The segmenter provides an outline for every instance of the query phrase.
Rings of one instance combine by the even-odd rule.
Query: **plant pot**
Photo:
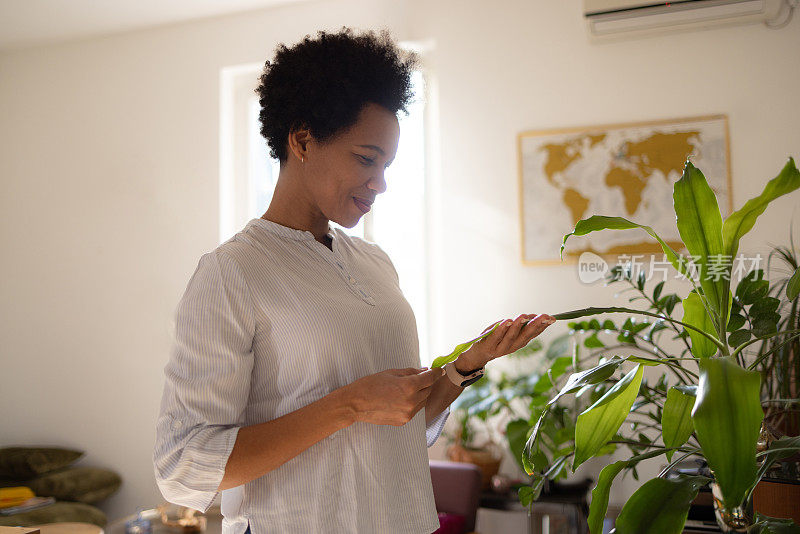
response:
[[[447,448],[447,456],[450,461],[474,464],[480,468],[482,475],[482,489],[485,491],[489,489],[492,477],[498,473],[502,457],[498,452],[497,447],[491,445],[481,449],[469,449],[457,443],[456,443]]]
[[[761,514],[777,518],[792,519],[796,524],[800,524],[800,481],[792,481],[776,479],[762,479],[756,487],[753,496],[753,508]]]
[[[711,482],[709,485],[711,489],[713,498],[714,510],[716,521],[722,532],[739,532],[743,533],[747,532],[748,527],[754,523],[754,517],[751,500],[747,507],[742,506],[730,509],[725,508],[723,504],[721,491],[715,482]]]

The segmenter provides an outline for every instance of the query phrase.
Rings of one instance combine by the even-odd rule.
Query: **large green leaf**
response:
[[[665,447],[672,448],[678,447],[684,444],[692,433],[694,429],[691,417],[691,413],[695,400],[695,395],[690,393],[685,389],[677,389],[673,387],[668,390],[662,413],[662,435]],[[669,461],[674,451],[667,451],[666,454]]]
[[[727,507],[740,506],[748,489],[755,481],[757,468],[756,461],[756,444],[764,415],[760,401],[760,376],[758,372],[745,370],[728,358],[706,358],[698,361],[700,368],[700,378],[692,418],[696,434],[706,459],[715,476]]]
[[[624,505],[615,523],[616,534],[680,534],[683,530],[690,505],[695,498],[700,488],[710,481],[705,477],[687,477],[679,479],[654,478],[648,481],[637,490]]]
[[[786,287],[786,294],[789,301],[793,301],[800,293],[800,267],[797,268],[792,276],[789,280]]]
[[[543,422],[549,411],[550,407],[554,404],[564,395],[575,392],[587,385],[598,384],[608,379],[625,360],[618,357],[613,358],[591,369],[570,375],[562,390],[550,400],[541,413],[525,445],[522,456],[523,469],[530,475],[545,468],[541,463],[542,454],[538,454],[538,440]],[[540,461],[536,461],[537,457]]]
[[[725,220],[722,230],[725,250],[732,259],[737,254],[740,239],[752,229],[757,218],[763,213],[770,202],[777,198],[800,188],[800,174],[791,156],[784,167],[776,177],[769,181],[760,195],[747,201],[743,207],[733,213]]]
[[[723,293],[728,289],[722,276],[714,277],[712,263],[723,264],[725,251],[722,234],[722,219],[716,197],[701,171],[687,160],[682,177],[674,184],[673,195],[674,207],[677,219],[677,226],[682,239],[698,268],[701,286],[712,310],[724,321],[722,325],[727,325],[727,311]],[[731,265],[727,264],[727,273],[728,279]]]
[[[696,292],[692,291],[687,296],[682,302],[684,312],[682,321],[699,329],[714,337],[715,335],[715,329],[712,321],[705,309],[700,297]],[[712,356],[717,352],[717,346],[705,336],[696,331],[691,329],[687,329],[691,340],[692,351],[692,355],[697,358],[704,358]]]
[[[621,425],[627,417],[639,391],[644,367],[638,364],[610,389],[600,399],[578,416],[575,431],[575,454],[573,462],[573,470],[600,450],[617,432]]]
[[[677,254],[663,239],[659,237],[651,227],[638,224],[621,217],[614,217],[598,215],[593,215],[587,219],[579,220],[572,232],[564,236],[560,251],[561,256],[563,259],[563,252],[568,238],[573,235],[578,236],[583,236],[595,231],[610,229],[618,230],[639,228],[645,230],[648,234],[659,242],[663,251],[667,258],[676,270],[683,274],[687,274],[684,264],[680,260]]]
[[[753,227],[757,219],[766,209],[770,202],[782,196],[800,188],[800,174],[792,157],[790,157],[784,167],[776,177],[769,181],[760,195],[747,201],[742,208],[734,212],[724,221],[722,229],[724,253],[733,260],[737,255],[740,241]],[[729,286],[730,280],[723,280],[725,291]]]
[[[608,465],[601,470],[596,487],[592,491],[592,497],[588,519],[588,523],[591,534],[601,534],[603,530],[603,523],[607,510],[611,487],[614,479],[623,469],[631,467],[643,460],[657,456],[663,453],[662,449],[635,456],[627,460],[618,461]]]

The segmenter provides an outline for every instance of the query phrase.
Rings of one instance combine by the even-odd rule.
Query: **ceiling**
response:
[[[270,7],[303,0],[0,0],[0,50],[21,48],[130,30]]]

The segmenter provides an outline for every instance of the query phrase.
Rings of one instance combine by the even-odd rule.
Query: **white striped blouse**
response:
[[[398,286],[398,275],[389,257],[378,245],[336,230],[330,231],[332,250],[315,240],[311,232],[294,229],[257,217],[230,239],[202,257],[178,305],[173,349],[164,370],[166,379],[156,431],[153,459],[157,485],[167,501],[205,512],[213,502],[239,428],[272,420],[309,404],[361,377],[392,368],[420,367],[419,347],[414,313]],[[223,534],[242,534],[250,524],[253,533],[430,533],[438,528],[426,448],[436,441],[449,414],[449,407],[426,427],[424,409],[401,427],[358,422],[325,438],[286,463],[251,482],[222,492]]]

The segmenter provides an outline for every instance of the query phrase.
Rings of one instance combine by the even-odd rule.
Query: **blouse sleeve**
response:
[[[435,443],[441,434],[447,419],[450,413],[450,406],[448,406],[426,426],[426,434],[427,446],[430,447]],[[373,244],[375,249],[378,253],[390,266],[394,275],[395,282],[399,285],[399,276],[391,260],[386,252],[377,244]]]
[[[431,447],[437,440],[441,434],[450,412],[450,406],[448,405],[444,410],[427,425],[426,430],[427,447]]]
[[[235,262],[217,249],[203,255],[177,307],[174,339],[169,360],[164,370],[166,379],[157,423],[153,459],[155,478],[160,491],[167,501],[206,512],[218,494],[218,488],[242,423],[242,417],[249,395],[251,374],[254,362],[252,347],[255,325],[251,296],[243,276]]]

